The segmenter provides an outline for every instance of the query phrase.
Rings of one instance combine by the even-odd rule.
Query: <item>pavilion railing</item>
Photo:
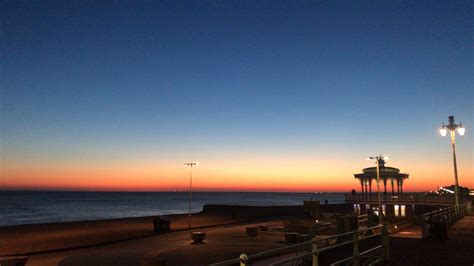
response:
[[[454,203],[454,195],[441,195],[419,194],[410,194],[388,195],[383,195],[383,192],[381,196],[381,201],[384,203],[391,203],[389,202],[398,203]],[[376,193],[372,193],[372,195],[360,194],[354,195],[346,192],[345,196],[345,200],[347,203],[372,202],[377,202],[378,198]],[[461,202],[469,201],[469,198],[461,198]]]

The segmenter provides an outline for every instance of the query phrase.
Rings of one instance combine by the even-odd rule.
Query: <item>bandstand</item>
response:
[[[379,161],[379,173],[380,181],[383,182],[383,194],[385,199],[387,199],[387,183],[391,184],[391,196],[403,194],[403,187],[404,181],[409,178],[409,174],[404,173],[400,173],[399,169],[393,167],[389,167],[385,166],[385,160],[381,159]],[[376,185],[377,179],[377,167],[371,167],[363,169],[363,173],[354,174],[355,178],[360,180],[361,188],[361,194],[360,198],[368,201],[372,201],[372,182]],[[395,184],[396,186],[396,192],[395,189]]]

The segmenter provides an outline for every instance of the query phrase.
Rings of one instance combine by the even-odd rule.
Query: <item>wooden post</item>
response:
[[[382,250],[382,259],[385,263],[386,262],[390,261],[390,256],[389,239],[388,224],[386,223],[383,224],[382,235]]]
[[[359,266],[360,264],[360,259],[359,242],[359,238],[358,231],[356,230],[353,235],[353,239],[354,243],[353,248],[353,266]]]
[[[319,266],[319,252],[317,244],[316,237],[313,238],[312,247],[312,266]]]
[[[245,254],[241,254],[239,258],[240,262],[240,266],[247,266],[248,264],[248,256]]]

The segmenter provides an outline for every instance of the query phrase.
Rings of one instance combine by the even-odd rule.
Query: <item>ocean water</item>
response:
[[[189,196],[188,192],[80,192],[46,191],[0,191],[0,226],[53,222],[79,221],[100,219],[147,216],[169,214],[188,213]],[[301,205],[304,200],[314,199],[323,202],[327,199],[329,203],[344,203],[344,193],[289,193],[255,192],[193,192],[192,208],[193,212],[200,212],[204,204],[223,204],[261,206],[282,205]]]

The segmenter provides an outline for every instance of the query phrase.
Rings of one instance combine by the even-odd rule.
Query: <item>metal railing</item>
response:
[[[298,251],[298,249],[311,244],[313,240],[308,240],[310,241],[307,241],[291,245],[262,252],[251,255],[241,254],[239,258],[232,259],[212,264],[209,265],[212,266],[219,266],[240,264],[241,265],[247,265],[245,264],[241,264],[244,262],[248,263],[248,262],[279,255]]]
[[[422,238],[435,238],[435,229],[436,223],[444,223],[447,227],[453,224],[453,223],[471,212],[472,208],[472,202],[468,202],[466,203],[460,204],[460,208],[458,213],[456,213],[455,206],[451,206],[435,210],[428,213],[422,215]]]
[[[338,261],[330,265],[340,265],[347,262],[352,262],[353,265],[359,265],[362,258],[368,261],[374,262],[389,261],[389,249],[388,226],[386,224],[349,232],[330,236],[318,239],[314,238],[308,241],[284,247],[258,253],[251,255],[241,254],[239,258],[229,260],[213,264],[212,266],[234,265],[240,263],[241,266],[246,266],[253,262],[263,259],[286,254],[296,251],[301,247],[306,247],[307,251],[273,263],[274,266],[281,265],[297,265],[304,260],[311,260],[313,266],[319,266],[321,253],[348,245],[353,244],[353,255],[349,257]],[[372,238],[381,236],[381,244],[373,248],[360,252],[360,241]],[[352,236],[353,239],[343,240],[347,238]],[[329,242],[336,242],[330,246]]]
[[[381,195],[381,201],[384,203],[450,203],[450,204],[454,203],[454,195],[441,195],[419,194],[401,194],[397,195]],[[345,201],[348,203],[371,202],[377,202],[377,195],[373,193],[371,198],[370,195],[360,194],[354,195],[346,193],[345,196]],[[465,197],[460,199],[462,203],[463,202],[469,201],[469,198]]]
[[[364,226],[363,224],[365,224],[365,227],[368,223],[368,215],[366,214],[362,214],[364,215],[358,215],[357,218],[358,228],[360,228]]]

